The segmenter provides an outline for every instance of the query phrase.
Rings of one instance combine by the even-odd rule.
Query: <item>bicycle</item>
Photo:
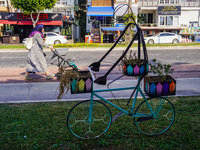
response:
[[[148,57],[144,40],[140,27],[135,23],[129,23],[124,30],[117,40],[107,53],[97,62],[92,63],[89,67],[89,71],[91,75],[94,84],[95,83],[105,85],[107,80],[107,76],[113,69],[122,59],[126,54],[135,40],[138,39],[138,59],[140,59],[140,49],[141,51],[140,43],[142,43],[143,49],[143,57],[144,55],[143,64],[143,73],[139,74],[138,81],[137,85],[123,88],[106,89],[100,90],[96,90],[92,89],[91,93],[90,100],[81,101],[72,108],[69,112],[67,118],[67,125],[70,132],[75,136],[82,139],[87,139],[98,138],[108,130],[112,123],[116,118],[125,114],[130,116],[134,118],[134,123],[137,129],[143,134],[152,136],[161,134],[167,131],[172,125],[175,119],[175,109],[173,105],[167,98],[163,97],[154,97],[146,98],[140,87],[141,82],[144,76],[148,74]],[[136,25],[137,31],[135,35],[122,55],[110,69],[105,74],[105,75],[95,79],[93,71],[99,72],[100,64],[104,59],[114,48],[120,40],[126,31],[131,25]],[[129,106],[130,101],[135,94],[133,101],[132,106],[126,110],[120,107],[101,96],[97,93],[106,92],[120,91],[123,90],[133,90],[131,95],[127,104]],[[102,102],[98,100],[94,100],[94,97],[96,97],[113,107],[117,108],[120,112],[113,119],[110,109]],[[135,109],[136,101],[139,93],[140,93],[144,101]],[[122,77],[122,76],[111,82],[111,83],[117,80]],[[116,9],[119,10],[123,5]],[[99,130],[93,130],[97,128]]]
[[[173,104],[167,99],[163,97],[150,98],[146,99],[146,98],[140,87],[138,85],[131,109],[125,110],[97,94],[97,93],[102,92],[116,91],[125,90],[135,89],[136,87],[119,88],[113,89],[97,90],[93,90],[91,94],[91,100],[82,101],[74,106],[70,111],[67,118],[67,125],[70,132],[77,137],[82,139],[86,139],[97,138],[106,132],[110,126],[113,120],[111,112],[105,104],[100,101],[94,100],[93,97],[95,96],[114,107],[122,111],[118,115],[126,114],[134,118],[134,122],[137,129],[144,134],[149,135],[158,135],[163,133],[167,131],[172,125],[175,119],[175,110]],[[133,112],[137,98],[139,92],[144,100],[136,109],[134,113]],[[92,127],[98,128],[98,131],[92,131]]]

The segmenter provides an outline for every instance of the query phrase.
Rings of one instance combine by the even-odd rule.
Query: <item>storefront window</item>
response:
[[[160,25],[164,25],[164,18],[166,17],[160,17]]]
[[[179,0],[175,0],[175,3],[178,4],[180,3]]]
[[[174,22],[174,24],[173,23],[173,16],[163,16],[165,17],[160,17],[160,25],[177,25],[179,24],[179,19],[177,16]]]
[[[71,11],[69,11],[65,9],[53,9],[53,12],[56,13],[61,13],[66,16],[70,16],[71,15]]]
[[[173,16],[166,16],[166,25],[173,25]]]
[[[121,16],[116,16],[117,23],[124,23],[126,21],[124,20],[123,20]]]
[[[160,4],[179,4],[180,2],[180,0],[160,0]]]
[[[169,4],[169,0],[165,0],[165,4]]]
[[[160,0],[160,4],[164,4],[164,0]]]
[[[55,3],[58,5],[73,5],[73,2],[75,1],[69,0],[59,0]]]
[[[5,6],[5,1],[0,1],[0,7],[5,7],[6,5]]]
[[[51,25],[47,26],[45,26],[45,32],[53,32],[60,33],[61,27],[56,25],[52,26],[53,25],[49,26]]]
[[[174,25],[179,25],[179,17],[178,16],[174,16]]]

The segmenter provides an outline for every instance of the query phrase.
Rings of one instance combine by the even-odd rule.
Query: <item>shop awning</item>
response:
[[[0,24],[17,24],[17,21],[9,20],[0,20]]]
[[[88,7],[87,14],[87,16],[113,16],[113,11],[114,11],[113,7]]]
[[[118,31],[122,31],[126,28],[118,27],[103,27],[102,30],[105,31],[115,31],[120,30]]]
[[[11,24],[26,25],[33,25],[32,21],[22,21],[8,20],[0,20],[0,24]],[[38,24],[51,25],[62,25],[63,24],[62,21],[38,21],[37,25]]]
[[[49,25],[62,25],[62,21],[38,21],[37,25],[38,24]],[[33,25],[32,21],[18,21],[18,25]]]
[[[105,31],[118,31],[116,30],[122,31],[126,28],[124,27],[125,28],[121,27],[103,27],[102,30]],[[137,31],[136,27],[135,29],[134,27],[134,31]]]

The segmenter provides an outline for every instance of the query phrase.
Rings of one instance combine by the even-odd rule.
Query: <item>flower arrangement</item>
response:
[[[92,79],[90,74],[89,71],[79,71],[71,69],[72,70],[64,70],[62,67],[60,70],[61,77],[60,78],[59,92],[58,99],[60,99],[65,95],[63,94],[67,94],[70,89],[71,91],[72,94],[81,93],[87,93],[92,91]]]
[[[149,76],[149,75],[144,77],[144,90],[147,95],[151,97],[157,97],[162,96],[175,95],[176,93],[176,80],[170,76],[171,72],[172,74],[174,70],[170,64],[163,64],[159,62],[155,59],[154,58],[151,64],[150,62],[150,73],[153,73],[153,76]]]
[[[142,59],[138,59],[137,55],[136,57],[136,52],[133,52],[131,49],[128,58],[127,55],[125,55],[121,62],[121,65],[120,65],[122,69],[122,72],[126,75],[131,76],[135,76],[144,75],[148,73],[148,63],[145,64],[144,60]]]

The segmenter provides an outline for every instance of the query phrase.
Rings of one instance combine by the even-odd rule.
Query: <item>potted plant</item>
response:
[[[60,99],[64,96],[63,95],[68,93],[69,89],[71,90],[71,94],[86,93],[92,92],[92,85],[93,87],[92,81],[93,83],[92,78],[89,71],[88,70],[84,70],[80,71],[81,70],[74,70],[72,69],[68,70],[64,70],[63,67],[60,71],[61,76],[60,79],[59,92],[58,99]]]
[[[129,55],[130,56],[125,55],[121,62],[122,70],[123,73],[128,76],[135,76],[146,75],[148,72],[148,62],[145,62],[144,59],[138,59],[137,55],[136,57],[136,51],[134,54],[131,49]]]
[[[151,97],[166,96],[171,95],[175,95],[176,93],[176,80],[169,75],[169,74],[173,73],[174,69],[172,69],[170,64],[163,64],[156,61],[158,60],[154,59],[149,65],[150,65],[150,71],[148,72],[155,74],[152,76],[145,76],[144,79],[144,90],[147,95]]]

